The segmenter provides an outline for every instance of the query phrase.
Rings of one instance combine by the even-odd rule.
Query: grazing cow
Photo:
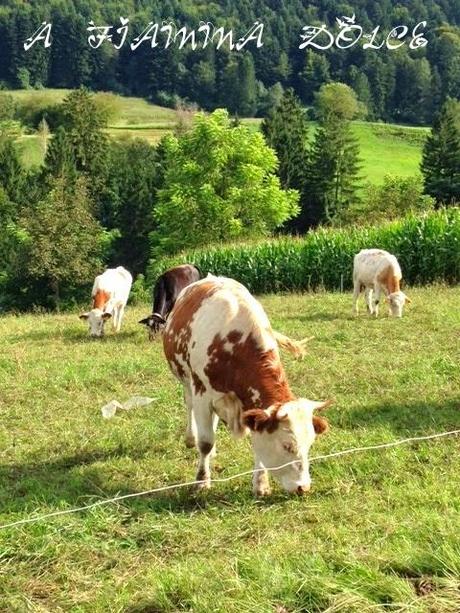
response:
[[[120,331],[124,310],[128,299],[132,281],[132,275],[124,268],[120,266],[115,269],[108,269],[102,274],[96,277],[93,285],[92,294],[92,310],[88,312],[81,314],[80,318],[88,321],[90,333],[91,337],[102,337],[104,334],[104,323],[113,316],[112,323],[116,332]]]
[[[183,289],[192,283],[202,279],[201,271],[195,265],[185,264],[170,269],[163,273],[157,280],[154,287],[153,296],[153,310],[151,315],[139,321],[140,324],[146,325],[149,333],[149,339],[153,340],[161,328],[165,326],[166,320],[174,305],[178,296]]]
[[[242,437],[250,431],[255,458],[253,485],[255,495],[268,495],[270,491],[268,471],[282,465],[295,462],[272,473],[286,491],[300,493],[309,491],[311,481],[309,472],[308,451],[316,436],[328,429],[328,423],[324,418],[314,415],[313,410],[327,407],[330,402],[316,402],[294,396],[290,388],[280,359],[277,338],[288,339],[274,332],[262,307],[243,285],[231,279],[210,276],[184,289],[168,319],[163,336],[164,351],[171,370],[183,385],[188,414],[186,445],[190,447],[197,445],[200,455],[196,479],[201,481],[199,488],[208,488],[210,484],[210,458],[215,452],[215,434],[220,417],[235,437]]]
[[[363,249],[354,257],[353,276],[354,289],[353,300],[353,313],[358,314],[357,302],[362,288],[365,288],[365,295],[368,311],[377,317],[381,290],[385,294],[389,307],[390,315],[401,318],[405,302],[410,303],[410,299],[400,290],[400,283],[402,276],[399,264],[395,256],[383,250],[377,249]]]

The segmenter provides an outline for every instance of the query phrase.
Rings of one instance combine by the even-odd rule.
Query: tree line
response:
[[[457,2],[411,0],[407,7],[396,0],[364,0],[357,6],[325,0],[310,3],[294,0],[281,6],[272,0],[243,1],[233,0],[202,5],[182,0],[146,0],[134,4],[126,0],[113,0],[108,2],[72,0],[29,1],[7,0],[0,8],[0,82],[9,87],[44,87],[77,88],[83,85],[93,90],[107,90],[144,97],[163,105],[173,106],[180,100],[192,101],[208,111],[224,105],[232,115],[263,116],[278,103],[284,89],[292,88],[305,106],[311,105],[321,85],[328,82],[341,82],[351,86],[365,107],[369,118],[375,120],[430,124],[446,97],[460,98],[460,7]],[[225,46],[217,50],[212,45],[194,50],[188,48],[152,49],[145,43],[134,52],[126,45],[117,51],[109,43],[92,50],[87,42],[89,20],[98,25],[117,25],[121,15],[131,18],[128,42],[143,31],[150,21],[174,20],[178,24],[196,27],[202,19],[242,34],[257,20],[264,24],[264,47],[247,46],[241,53],[230,52]],[[386,33],[398,24],[412,27],[419,21],[426,20],[428,44],[424,49],[409,50],[407,45],[395,50],[364,50],[359,44],[348,50],[334,48],[324,51],[298,49],[302,25],[334,25],[337,17],[353,14],[366,33],[378,26]],[[38,44],[25,53],[23,43],[45,19],[53,24],[53,42],[49,50]]]
[[[58,124],[48,141],[46,125],[41,127],[47,147],[44,165],[26,170],[19,159],[10,122],[0,122],[0,308],[56,307],[86,298],[84,290],[96,272],[107,265],[124,265],[135,275],[144,275],[150,259],[203,245],[218,244],[270,236],[277,232],[301,234],[321,224],[359,223],[400,217],[409,211],[425,211],[441,204],[450,205],[460,200],[460,102],[449,98],[443,105],[424,148],[422,167],[425,183],[416,178],[400,179],[388,176],[383,185],[361,188],[359,147],[350,125],[360,106],[354,91],[344,83],[323,84],[316,98],[317,122],[312,126],[300,101],[291,88],[285,91],[280,102],[262,123],[262,130],[254,132],[223,109],[185,119],[155,147],[143,140],[112,140],[105,131],[107,116],[97,97],[83,88],[71,92],[60,106]],[[0,114],[8,105],[8,94],[0,94]],[[141,280],[135,288],[143,290]]]

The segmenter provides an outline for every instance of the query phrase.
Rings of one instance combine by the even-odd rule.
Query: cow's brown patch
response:
[[[163,335],[163,345],[165,355],[170,365],[175,365],[178,375],[181,379],[185,379],[185,372],[182,364],[189,364],[189,349],[191,337],[191,323],[195,314],[199,309],[205,299],[213,294],[219,288],[211,281],[193,285],[185,289],[180,299],[176,303],[168,318],[166,334]],[[177,355],[182,359],[180,363]]]
[[[389,263],[388,266],[378,274],[377,279],[382,286],[386,287],[388,294],[400,291],[400,278],[396,276],[393,266]]]
[[[235,344],[239,342],[243,336],[242,332],[237,330],[233,330],[228,333],[227,338],[230,343]]]
[[[192,371],[191,374],[194,386],[195,392],[197,394],[202,395],[206,392],[206,388],[203,382],[200,378],[196,373],[196,372]]]
[[[259,432],[266,431],[269,433],[273,433],[278,427],[280,421],[277,416],[277,409],[268,414],[263,409],[249,409],[243,413],[243,423],[253,431]]]
[[[205,455],[208,455],[211,451],[213,447],[213,444],[205,441],[201,441],[200,443],[199,441],[199,448],[201,452]]]
[[[319,435],[324,433],[328,431],[329,429],[329,423],[325,418],[315,415],[313,415],[312,419],[315,432],[315,433]]]
[[[228,336],[223,338],[217,333],[208,349],[209,360],[204,370],[213,389],[223,393],[234,393],[242,403],[244,410],[255,408],[265,409],[273,405],[281,404],[295,399],[291,391],[282,365],[277,350],[262,350],[253,335],[249,334],[244,341],[233,343],[230,350],[225,348],[226,344],[237,337],[238,331],[231,331]],[[259,396],[258,400],[254,401],[254,391],[258,392]]]
[[[107,304],[110,299],[111,295],[110,293],[100,289],[98,289],[93,297],[93,303],[92,308],[96,308],[102,310],[104,310],[105,305]]]

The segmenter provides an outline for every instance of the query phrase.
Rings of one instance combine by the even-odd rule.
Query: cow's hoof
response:
[[[211,488],[211,484],[209,479],[205,480],[204,480],[201,482],[196,484],[196,490],[199,491],[205,491],[210,489]]]

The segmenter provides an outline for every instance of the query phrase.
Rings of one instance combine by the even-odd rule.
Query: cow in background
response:
[[[198,267],[190,264],[184,264],[170,269],[163,273],[157,280],[154,287],[153,296],[153,310],[151,315],[139,321],[139,323],[145,325],[148,330],[150,340],[153,340],[159,331],[166,323],[167,318],[173,307],[181,291],[186,287],[202,278],[202,274]]]
[[[386,251],[378,249],[363,249],[354,257],[353,276],[354,291],[353,298],[353,314],[358,314],[357,302],[362,288],[364,288],[367,306],[369,313],[378,316],[379,304],[381,292],[385,293],[391,316],[402,317],[404,304],[412,302],[400,288],[400,283],[402,275],[400,266],[395,256]]]
[[[287,491],[302,494],[310,489],[310,481],[308,454],[315,437],[328,429],[327,421],[313,412],[328,407],[329,402],[318,402],[296,397],[290,389],[279,355],[278,338],[285,344],[295,345],[295,341],[273,331],[262,306],[243,285],[231,279],[209,276],[191,285],[181,293],[167,321],[163,336],[164,351],[172,372],[183,385],[188,414],[186,446],[197,445],[200,455],[196,479],[201,482],[199,488],[210,487],[210,458],[215,454],[215,436],[219,419],[223,421],[235,437],[241,437],[250,432],[255,459],[253,487],[255,495],[268,495],[270,491],[268,472],[273,468],[273,475]]]
[[[93,337],[102,337],[104,334],[104,325],[107,320],[111,318],[114,330],[119,333],[121,327],[124,311],[129,295],[132,283],[132,276],[124,267],[120,266],[114,269],[108,269],[103,273],[95,278],[92,290],[92,307],[91,311],[81,314],[80,318],[88,321],[90,334]]]

